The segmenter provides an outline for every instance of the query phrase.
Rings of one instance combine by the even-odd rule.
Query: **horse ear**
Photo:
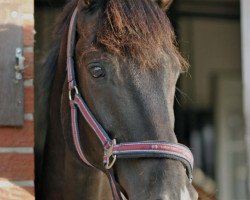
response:
[[[164,11],[168,10],[173,1],[174,0],[153,0],[158,3],[158,4]]]

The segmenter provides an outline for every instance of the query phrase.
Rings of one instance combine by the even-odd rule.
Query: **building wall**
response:
[[[176,129],[179,130],[182,124],[183,128],[178,133],[184,133],[189,136],[190,146],[194,154],[196,167],[201,168],[206,175],[214,180],[213,188],[215,196],[220,200],[233,200],[237,199],[244,200],[248,199],[246,192],[246,171],[245,144],[242,101],[242,82],[241,73],[242,69],[241,56],[241,39],[239,9],[239,2],[232,3],[228,1],[214,2],[209,0],[204,4],[197,1],[184,2],[180,2],[177,8],[179,14],[177,22],[179,42],[182,51],[188,59],[191,65],[189,72],[182,75],[178,85],[181,91],[176,107],[183,112],[185,116],[179,111],[181,116],[176,115]],[[203,183],[199,186],[204,189]],[[199,179],[195,177],[194,182]]]
[[[34,199],[34,156],[33,152],[34,140],[34,124],[33,120],[34,106],[34,96],[33,77],[34,62],[33,57],[34,33],[34,4],[33,0],[12,0],[20,3],[22,14],[23,36],[23,49],[25,60],[24,83],[24,120],[25,120],[23,126],[19,127],[0,127],[0,200],[7,200],[14,199],[21,200],[29,200]]]
[[[179,21],[181,44],[184,52],[189,54],[189,61],[191,65],[188,75],[181,76],[181,88],[188,94],[191,101],[187,99],[183,102],[186,107],[195,107],[201,109],[211,109],[214,103],[215,80],[220,74],[232,71],[235,71],[240,73],[241,69],[240,22],[238,19],[231,19],[206,17],[191,17],[193,18],[182,17]]]

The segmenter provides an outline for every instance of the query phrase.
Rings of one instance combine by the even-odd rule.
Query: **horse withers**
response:
[[[68,3],[59,19],[55,33],[56,38],[46,66],[47,73],[41,86],[47,88],[49,94],[47,98],[49,123],[44,153],[42,180],[39,186],[38,199],[49,200],[65,199],[72,200],[84,199],[89,200],[121,199],[138,200],[190,200],[197,199],[197,194],[190,182],[192,170],[192,154],[185,146],[178,144],[174,131],[174,116],[173,109],[175,86],[179,73],[187,68],[187,64],[178,51],[174,43],[174,34],[165,12],[171,2],[167,0],[156,1],[150,0],[73,0]]]

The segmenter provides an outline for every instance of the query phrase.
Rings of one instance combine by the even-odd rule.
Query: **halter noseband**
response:
[[[79,110],[81,114],[87,122],[94,132],[99,139],[103,147],[104,151],[103,163],[108,173],[111,187],[113,195],[113,200],[120,200],[122,199],[120,186],[115,180],[111,169],[118,158],[164,158],[176,160],[182,162],[186,169],[189,180],[192,181],[193,161],[193,156],[190,150],[185,146],[181,144],[177,143],[171,143],[164,141],[153,141],[133,142],[116,144],[116,140],[111,140],[107,133],[103,128],[97,121],[91,112],[77,89],[77,85],[75,77],[74,60],[75,37],[76,33],[77,9],[76,7],[71,18],[68,34],[67,49],[67,73],[69,88],[69,96],[71,111],[71,117],[72,135],[74,143],[78,156],[83,162],[89,166],[94,167],[86,158],[82,150],[79,135],[77,112]]]

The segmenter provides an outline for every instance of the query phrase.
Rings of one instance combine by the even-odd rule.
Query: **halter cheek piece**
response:
[[[67,49],[67,73],[69,88],[69,96],[71,111],[71,115],[72,135],[74,143],[78,156],[83,162],[89,166],[94,167],[86,158],[82,150],[79,135],[77,111],[79,111],[99,139],[103,147],[104,151],[103,163],[107,171],[113,195],[113,200],[122,200],[121,192],[121,188],[114,178],[112,168],[116,160],[122,158],[164,158],[176,160],[182,162],[186,169],[189,180],[192,181],[193,160],[193,156],[190,150],[185,146],[181,144],[177,143],[169,143],[165,141],[151,141],[135,142],[123,143],[117,144],[115,139],[111,140],[107,133],[97,121],[91,112],[83,99],[78,91],[75,76],[74,61],[75,35],[76,31],[77,11],[76,7],[71,18],[69,30],[68,34]]]

